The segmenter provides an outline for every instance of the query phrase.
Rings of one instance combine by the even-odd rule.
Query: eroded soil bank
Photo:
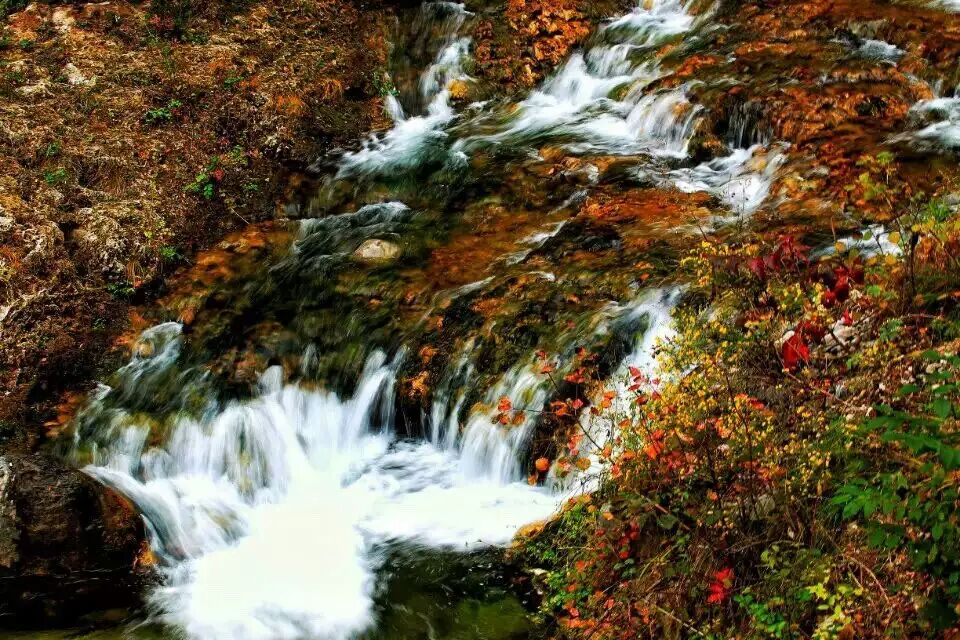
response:
[[[280,214],[301,168],[333,146],[354,143],[381,125],[388,31],[394,18],[391,5],[336,2],[177,2],[35,3],[4,17],[0,37],[0,122],[0,319],[2,388],[0,423],[5,447],[29,450],[43,440],[41,425],[55,417],[62,392],[85,387],[109,358],[116,337],[126,326],[129,303],[150,300],[162,287],[164,278],[235,228]]]

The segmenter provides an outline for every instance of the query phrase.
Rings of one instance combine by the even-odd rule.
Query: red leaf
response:
[[[809,347],[803,339],[801,332],[797,331],[784,343],[782,349],[782,357],[785,367],[789,370],[795,370],[800,364],[809,362]]]
[[[764,260],[758,257],[754,257],[749,260],[747,264],[748,268],[759,280],[764,281],[766,280],[766,267],[764,263]]]

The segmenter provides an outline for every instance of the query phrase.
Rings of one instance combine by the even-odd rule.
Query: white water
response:
[[[694,21],[678,0],[664,0],[609,22],[594,36],[597,43],[585,51],[573,54],[554,76],[517,105],[499,132],[464,138],[453,146],[455,152],[468,151],[479,146],[521,141],[535,141],[540,138],[560,140],[571,153],[645,154],[678,158],[684,157],[700,108],[687,102],[684,88],[645,93],[647,85],[664,75],[655,62],[634,62],[631,57],[638,52],[658,45],[690,29]],[[624,94],[620,99],[613,96],[618,90]]]
[[[264,372],[259,398],[228,405],[201,422],[183,417],[163,446],[145,447],[146,431],[129,415],[120,421],[131,437],[114,437],[114,446],[98,452],[90,473],[129,496],[147,518],[154,550],[163,559],[165,584],[151,596],[151,604],[160,619],[184,630],[192,638],[244,640],[286,638],[347,638],[372,625],[376,570],[382,561],[382,544],[399,541],[463,550],[507,543],[521,524],[548,516],[557,506],[558,496],[526,484],[519,469],[523,440],[492,424],[488,411],[472,415],[462,440],[455,433],[443,443],[400,441],[391,429],[395,363],[387,363],[382,353],[372,355],[353,397],[341,400],[335,394],[283,384],[279,366]],[[519,393],[533,373],[508,374],[493,393]]]
[[[896,64],[905,53],[905,51],[894,45],[881,40],[871,39],[863,39],[860,43],[856,51],[857,55],[863,58]]]
[[[620,420],[631,415],[634,409],[631,405],[635,394],[628,389],[633,383],[630,369],[635,369],[651,380],[659,378],[658,348],[675,334],[672,318],[672,313],[683,293],[683,287],[649,289],[628,305],[613,305],[605,311],[606,319],[596,328],[600,332],[610,332],[614,325],[643,325],[643,330],[637,331],[632,350],[607,378],[603,389],[616,392],[611,405],[601,416],[594,416],[588,406],[581,411],[579,421],[585,432],[585,437],[580,440],[579,455],[591,459],[591,465],[587,472],[560,477],[555,464],[551,469],[549,477],[551,486],[560,491],[591,491],[598,488],[603,467],[599,460],[600,449],[614,442]],[[601,398],[592,398],[594,404]]]
[[[845,251],[856,249],[862,257],[867,258],[878,255],[900,256],[903,252],[902,246],[894,243],[890,240],[890,232],[885,229],[883,225],[876,224],[869,226],[856,236],[844,237],[829,245],[824,246],[812,252],[811,257],[816,258],[834,255],[837,250],[837,245],[842,245]]]
[[[442,43],[433,63],[421,76],[419,89],[422,97],[428,105],[425,113],[408,117],[396,96],[391,92],[386,98],[388,111],[394,120],[394,127],[382,136],[372,136],[359,151],[343,156],[337,178],[379,174],[387,171],[409,169],[420,165],[429,148],[442,146],[448,135],[443,129],[456,118],[456,112],[450,102],[450,85],[455,81],[467,81],[469,77],[462,68],[469,54],[471,39],[461,35],[468,14],[463,5],[450,2],[433,2],[424,4],[423,13],[446,15],[442,20]]]
[[[920,101],[911,108],[911,115],[914,119],[923,124],[917,130],[896,136],[894,141],[910,141],[920,146],[933,146],[951,149],[960,148],[960,97],[940,97],[929,100]]]
[[[758,144],[744,149],[734,149],[730,155],[714,159],[692,168],[675,169],[669,173],[669,180],[676,188],[689,193],[703,191],[713,194],[721,200],[727,208],[737,215],[745,215],[755,212],[766,200],[778,170],[786,160],[781,147],[768,148]]]

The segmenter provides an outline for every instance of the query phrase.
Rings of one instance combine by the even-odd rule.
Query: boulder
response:
[[[128,500],[78,470],[68,468],[54,459],[36,455],[0,455],[0,624],[22,626],[69,623],[89,613],[138,605],[140,593],[150,573],[139,559],[147,556],[143,521]]]
[[[401,249],[399,245],[382,239],[370,239],[363,242],[352,255],[359,261],[369,263],[373,263],[388,262],[397,259],[401,253]]]

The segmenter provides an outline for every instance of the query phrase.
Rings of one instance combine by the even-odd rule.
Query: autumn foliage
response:
[[[908,209],[895,220],[896,232],[878,239],[869,233],[816,251],[797,235],[749,234],[741,241],[704,241],[681,261],[693,284],[674,316],[676,335],[659,346],[660,378],[633,367],[616,388],[582,361],[560,366],[588,403],[569,423],[551,472],[558,477],[578,472],[570,461],[589,456],[595,484],[569,502],[558,517],[514,549],[519,562],[545,568],[543,610],[559,617],[559,636],[573,638],[950,638],[960,613],[960,552],[956,551],[960,457],[954,364],[960,329],[956,308],[960,271],[909,253],[911,244],[948,248],[958,232],[952,218],[935,202]],[[536,473],[543,475],[543,459],[536,461]],[[569,401],[554,408],[569,413]]]

